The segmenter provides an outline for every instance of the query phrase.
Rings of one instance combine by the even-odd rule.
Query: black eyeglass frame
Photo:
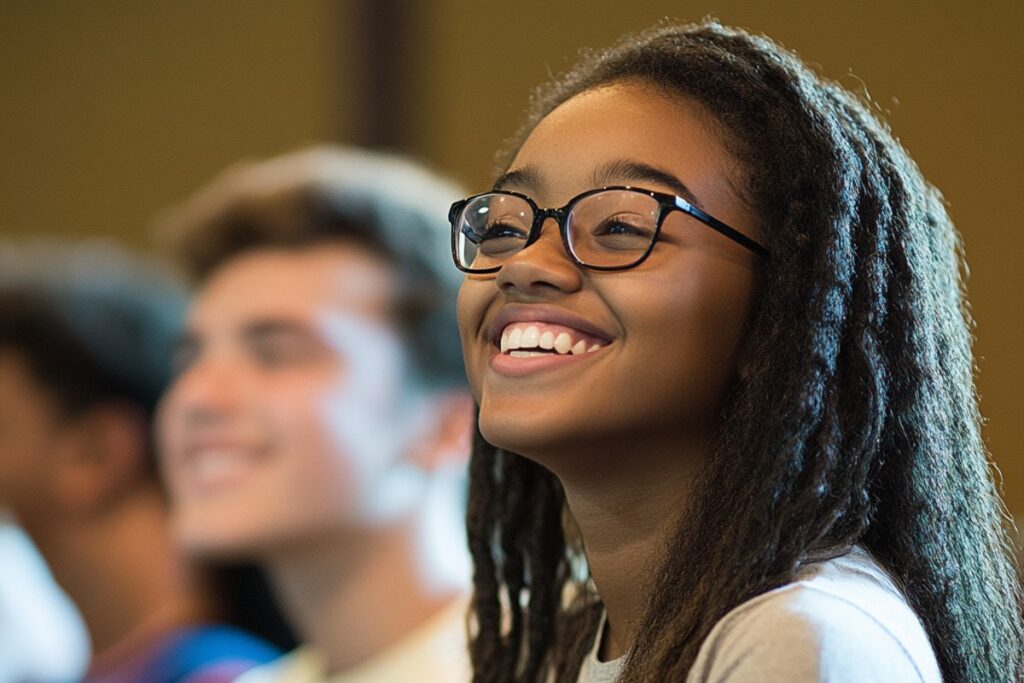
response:
[[[494,194],[513,196],[526,201],[533,211],[533,220],[526,241],[518,253],[526,249],[539,239],[543,223],[549,218],[555,218],[567,254],[577,266],[599,271],[614,271],[630,269],[639,265],[648,258],[659,238],[663,222],[672,211],[678,210],[690,216],[761,257],[768,257],[769,251],[763,245],[693,205],[683,198],[676,195],[628,186],[607,186],[586,191],[570,199],[566,205],[560,208],[541,209],[531,197],[515,191],[495,190],[476,194],[453,203],[449,210],[449,222],[452,228],[451,247],[453,260],[458,270],[473,274],[484,274],[498,272],[504,264],[487,268],[472,268],[461,265],[458,253],[458,240],[461,233],[458,223],[464,208],[471,202],[480,197]],[[658,202],[659,208],[654,234],[646,251],[634,263],[618,266],[601,266],[589,264],[580,259],[571,247],[568,237],[567,217],[578,202],[590,196],[610,190],[624,190],[649,196]]]

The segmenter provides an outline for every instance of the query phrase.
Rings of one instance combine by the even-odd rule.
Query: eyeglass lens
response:
[[[601,267],[625,267],[636,263],[646,254],[655,238],[660,207],[658,201],[647,194],[626,190],[607,190],[582,197],[572,205],[566,218],[566,233],[570,249],[577,260],[586,265]],[[533,209],[529,202],[519,196],[497,193],[489,193],[474,198],[466,204],[458,217],[458,229],[456,241],[456,254],[462,266],[472,270],[481,270],[498,267],[525,247],[534,219]]]

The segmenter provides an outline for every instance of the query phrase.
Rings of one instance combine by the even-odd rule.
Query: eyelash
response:
[[[499,221],[488,226],[487,232],[482,235],[480,239],[494,239],[504,237],[514,237],[525,238],[527,234],[524,230],[513,225]]]

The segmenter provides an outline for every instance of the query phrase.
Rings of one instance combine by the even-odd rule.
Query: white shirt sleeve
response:
[[[707,638],[686,683],[933,683],[932,675],[926,678],[899,636],[864,608],[839,596],[797,584],[747,603],[721,620]]]

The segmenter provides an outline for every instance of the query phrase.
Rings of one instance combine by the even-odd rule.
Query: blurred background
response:
[[[977,323],[976,351],[987,442],[1002,474],[1005,498],[1012,514],[1024,518],[1024,413],[1019,391],[1024,384],[1024,308],[1019,300],[1024,289],[1024,205],[1020,202],[1024,169],[1024,42],[1019,39],[1024,3],[1014,1],[905,3],[796,0],[786,3],[589,0],[585,2],[430,0],[219,0],[103,1],[5,0],[0,9],[0,237],[105,237],[133,247],[148,247],[152,219],[239,158],[261,158],[323,140],[408,152],[477,191],[490,184],[494,151],[515,131],[532,87],[571,65],[581,46],[604,46],[624,32],[646,27],[665,17],[695,21],[707,15],[772,36],[851,89],[869,93],[930,180],[943,191],[964,238],[971,271],[969,290]],[[6,555],[0,550],[0,585],[14,580],[4,567]]]

